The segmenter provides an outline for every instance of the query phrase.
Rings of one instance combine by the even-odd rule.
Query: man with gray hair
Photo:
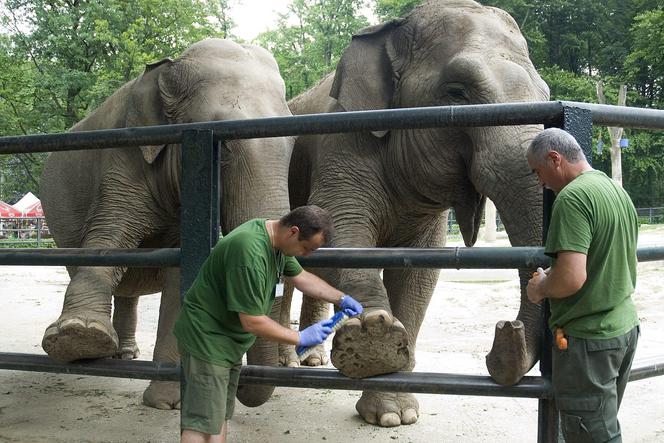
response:
[[[639,334],[639,321],[632,298],[636,280],[636,250],[638,227],[636,211],[627,193],[604,173],[591,168],[578,142],[568,133],[555,127],[543,131],[534,138],[527,152],[528,165],[538,177],[541,184],[557,193],[544,252],[553,258],[553,265],[545,271],[539,268],[527,285],[527,293],[531,302],[538,303],[547,297],[550,302],[549,326],[555,335],[552,382],[557,405],[560,411],[562,432],[567,442],[621,442],[621,433],[617,414],[629,376]]]

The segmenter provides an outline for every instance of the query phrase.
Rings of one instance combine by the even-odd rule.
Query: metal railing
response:
[[[411,128],[489,126],[535,124],[560,127],[575,135],[589,158],[593,122],[604,125],[664,130],[664,111],[569,102],[540,102],[438,107],[340,113],[187,124],[0,138],[0,154],[90,149],[178,143],[182,143],[182,170],[181,249],[141,250],[0,250],[0,264],[116,266],[181,266],[181,293],[188,288],[217,238],[219,222],[218,157],[219,144],[224,140]],[[551,397],[550,374],[550,335],[544,321],[546,341],[543,345],[540,366],[543,377],[525,377],[519,384],[508,388],[498,385],[488,377],[450,374],[400,373],[358,380],[341,376],[337,371],[321,369],[272,368],[249,366],[243,368],[240,382],[288,386],[346,389],[369,389],[467,395],[515,396],[539,398],[538,441],[556,442],[558,433],[557,411]],[[302,262],[304,266],[349,267],[416,267],[455,268],[527,267],[545,263],[541,248],[482,248],[473,250],[462,248],[443,248],[431,250],[378,249],[374,250],[321,250]],[[172,365],[141,361],[130,362],[103,360],[87,363],[57,364],[46,356],[0,353],[0,368],[156,379],[177,380],[178,369]],[[643,368],[635,368],[632,380],[664,374],[664,363],[655,362]],[[640,259],[664,260],[664,252],[658,248],[639,249]],[[552,198],[545,193],[545,233]]]

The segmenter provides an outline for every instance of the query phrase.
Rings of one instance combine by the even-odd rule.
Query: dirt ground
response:
[[[247,408],[238,403],[229,436],[231,442],[391,442],[520,442],[537,441],[537,401],[531,399],[429,395],[419,394],[420,418],[416,424],[394,428],[382,428],[366,424],[353,408],[360,392],[285,388],[277,388],[272,399],[260,408]],[[141,404],[141,395],[148,381],[0,370],[0,442],[178,442],[179,411],[156,411]],[[444,270],[421,331],[418,345],[416,371],[458,373],[487,375],[483,358],[490,348],[496,321],[515,318],[518,307],[516,271],[468,271]],[[65,269],[57,267],[7,267],[0,267],[0,352],[43,353],[40,344],[44,328],[58,316],[68,279]],[[620,413],[624,442],[647,442],[664,441],[664,377],[629,383]],[[642,335],[637,352],[635,365],[657,356],[664,357],[664,262],[640,263],[637,291],[634,296],[642,323]],[[151,359],[158,311],[158,294],[141,298],[138,337],[143,359]],[[640,245],[664,245],[664,228],[644,230],[640,238]],[[507,245],[503,238],[495,246]]]

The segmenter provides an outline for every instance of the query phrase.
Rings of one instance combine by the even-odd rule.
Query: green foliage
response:
[[[280,16],[277,29],[260,34],[256,39],[256,43],[266,48],[273,54],[277,61],[286,84],[287,97],[291,98],[318,82],[323,76],[334,69],[343,51],[350,41],[353,33],[369,24],[367,18],[358,13],[365,1],[349,0],[293,0],[286,14]]]
[[[423,2],[423,0],[376,0],[374,11],[376,15],[380,20],[382,22],[398,17],[403,17],[415,7]]]
[[[626,129],[624,137],[629,139],[629,147],[622,150],[623,185],[631,197],[636,207],[659,207],[664,206],[664,133],[651,131]]]
[[[0,135],[32,134],[64,131],[89,113],[124,83],[140,74],[146,64],[167,57],[174,57],[191,43],[210,36],[221,37],[227,36],[234,23],[228,16],[229,0],[5,0],[0,6],[0,20],[7,33],[0,36],[0,62],[4,69],[0,73],[0,111],[5,118],[0,119]],[[0,199],[12,201],[29,190],[36,192],[45,154],[0,157],[0,172],[4,182],[0,187]]]
[[[646,105],[651,106],[664,102],[664,56],[662,52],[664,45],[664,8],[644,12],[636,16],[631,29],[632,33],[633,47],[625,62],[625,67],[628,75],[638,89],[640,94],[646,99]]]

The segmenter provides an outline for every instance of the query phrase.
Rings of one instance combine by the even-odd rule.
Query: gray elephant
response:
[[[178,145],[52,153],[49,157],[42,176],[41,193],[46,219],[58,247],[111,248],[179,247],[180,179],[181,149]],[[265,49],[218,39],[207,39],[191,46],[175,60],[167,59],[148,66],[142,75],[124,85],[90,115],[73,127],[73,131],[291,115],[286,103],[284,84],[275,61]],[[179,307],[179,268],[162,269],[107,267],[70,267],[71,283],[67,286],[61,316],[46,329],[42,344],[45,351],[56,360],[66,362],[84,358],[110,357],[135,358],[139,353],[134,336],[138,296],[162,291],[154,361],[177,362],[179,357],[172,329]],[[252,217],[277,217],[289,211],[287,171],[293,145],[292,137],[228,141],[221,153],[222,230],[226,232]],[[144,393],[144,403],[160,408],[179,407],[180,396],[178,383],[153,381]],[[248,359],[255,364],[277,365],[278,361],[277,346],[259,342],[255,352],[250,351]],[[270,395],[273,388],[247,387],[237,395],[248,404]],[[111,324],[111,300],[114,295],[114,306]],[[275,319],[280,305],[275,302]]]
[[[447,209],[454,208],[466,246],[475,244],[486,196],[495,202],[513,246],[541,244],[541,189],[527,165],[525,153],[529,142],[542,127],[534,125],[473,128],[442,128],[300,137],[296,142],[289,174],[292,207],[309,201],[331,211],[337,232],[332,245],[338,247],[442,247],[445,243]],[[529,60],[527,45],[513,19],[504,11],[466,0],[448,1],[426,1],[406,17],[366,29],[355,35],[333,74],[289,103],[293,114],[508,102],[547,101],[550,92]],[[337,333],[333,341],[332,362],[343,374],[355,378],[414,368],[416,339],[439,273],[436,269],[385,269],[381,280],[379,269],[335,269],[319,273],[333,285],[358,298],[366,308],[364,316],[349,321]],[[515,384],[538,359],[542,308],[529,302],[522,288],[520,311],[516,321],[499,321],[492,351],[486,358],[491,377],[505,385]],[[416,422],[420,408],[412,394],[365,391],[355,407],[367,422],[389,427]],[[305,297],[300,324],[304,327],[328,313],[328,306],[315,305]],[[326,361],[323,352],[311,357],[310,365]],[[529,279],[529,270],[520,270],[522,285]],[[292,353],[283,362],[294,365]]]

